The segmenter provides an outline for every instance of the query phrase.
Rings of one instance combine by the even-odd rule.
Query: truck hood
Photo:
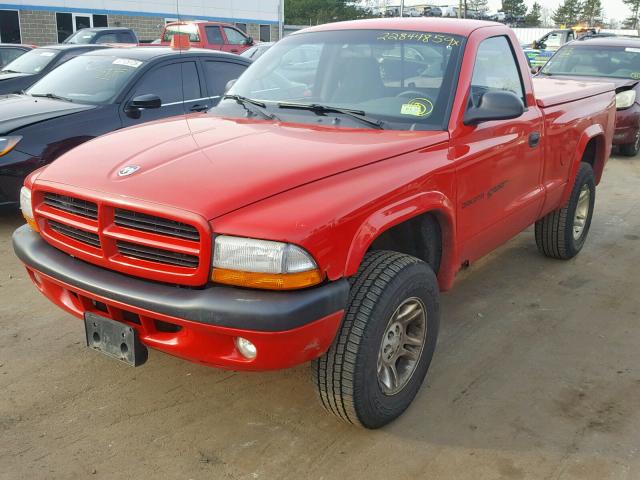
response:
[[[557,76],[555,75],[551,78],[559,79],[563,79],[570,80],[578,82],[599,83],[605,83],[614,84],[616,88],[616,91],[623,90],[634,86],[640,82],[637,80],[626,78],[607,77],[587,76],[575,76],[567,75]]]
[[[16,130],[36,123],[70,114],[95,108],[95,106],[77,104],[64,101],[38,97],[38,98],[27,95],[17,95],[13,94],[0,96],[0,134],[6,134]]]
[[[248,119],[225,119],[204,114],[196,114],[188,117],[176,117],[115,132],[83,144],[56,160],[37,177],[36,183],[51,182],[102,192],[110,196],[127,197],[167,205],[200,214],[209,220],[257,201],[301,185],[404,153],[425,148],[449,140],[448,131],[392,131],[330,128],[296,124],[282,124]],[[138,167],[134,173],[122,177],[122,169],[128,166]]]

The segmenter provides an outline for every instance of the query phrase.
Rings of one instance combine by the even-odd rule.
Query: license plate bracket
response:
[[[87,347],[98,351],[108,356],[132,366],[139,366],[146,362],[148,355],[148,351],[146,346],[140,342],[136,329],[127,324],[110,319],[87,311],[84,316],[85,332]]]

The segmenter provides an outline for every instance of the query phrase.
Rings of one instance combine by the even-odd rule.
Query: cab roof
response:
[[[301,30],[291,34],[293,35],[311,32],[345,30],[364,30],[368,29],[377,30],[399,30],[431,32],[452,34],[467,37],[474,31],[480,28],[499,26],[505,27],[503,23],[475,20],[463,19],[420,17],[399,17],[395,18],[383,18],[349,21],[325,24]]]

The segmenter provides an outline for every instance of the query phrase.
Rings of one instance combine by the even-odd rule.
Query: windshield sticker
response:
[[[138,68],[143,62],[141,61],[129,59],[119,58],[114,60],[112,63],[114,65],[119,65],[126,66],[134,68]]]
[[[425,43],[444,44],[448,45],[450,47],[460,45],[460,41],[452,37],[440,34],[436,34],[416,32],[384,32],[383,34],[377,37],[377,40],[384,41],[413,41]]]
[[[635,53],[640,53],[640,48],[626,47],[625,50],[626,52]]]
[[[631,73],[630,77],[635,80],[640,80],[640,72],[635,72]]]
[[[425,98],[416,98],[407,103],[402,105],[400,114],[404,115],[408,115],[420,117],[427,117],[431,115],[434,109],[433,103],[429,99]]]
[[[40,54],[38,55],[45,57],[51,57],[55,55],[55,53],[53,52],[40,52]]]

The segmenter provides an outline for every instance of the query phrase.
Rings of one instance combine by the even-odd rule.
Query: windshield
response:
[[[63,42],[66,44],[91,44],[97,33],[93,31],[81,30],[75,33],[69,37]]]
[[[55,58],[58,52],[54,50],[40,48],[28,52],[22,55],[4,67],[1,71],[14,72],[28,74],[38,74]]]
[[[320,32],[292,35],[275,44],[248,69],[228,93],[263,102],[269,110],[283,120],[318,124],[318,109],[310,110],[280,108],[283,103],[328,106],[358,111],[385,123],[384,128],[399,129],[441,130],[448,119],[451,99],[457,79],[456,73],[463,47],[463,38],[456,35],[406,31],[353,30]],[[225,114],[236,102],[227,98],[219,106]]]
[[[199,42],[200,38],[198,26],[194,24],[181,24],[179,25],[170,25],[166,26],[163,37],[163,41],[170,42],[175,34],[188,34],[190,42]]]
[[[600,77],[625,78],[640,80],[640,48],[619,46],[604,46],[571,44],[560,49],[549,61],[542,70],[542,74],[551,75],[591,76]]]
[[[94,56],[85,54],[74,58],[65,63],[48,74],[30,88],[27,93],[31,95],[45,96],[50,95],[80,103],[97,104],[104,104],[112,102],[118,95],[140,66],[144,65],[142,61],[115,56]]]

